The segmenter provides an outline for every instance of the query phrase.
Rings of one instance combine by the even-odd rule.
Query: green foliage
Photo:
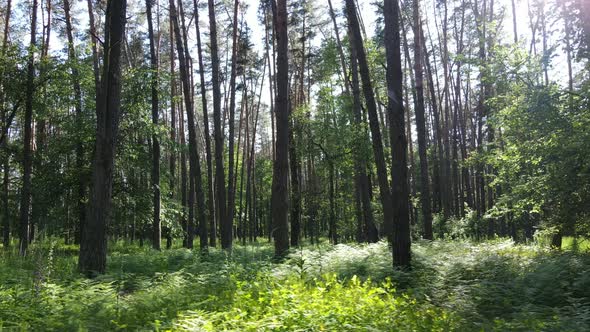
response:
[[[176,326],[181,330],[192,331],[202,329],[206,331],[228,330],[235,331],[294,331],[298,330],[315,331],[384,331],[388,330],[437,331],[446,331],[454,321],[446,312],[427,305],[421,305],[407,295],[397,294],[389,281],[378,284],[367,281],[363,282],[355,276],[347,281],[341,281],[333,274],[327,274],[308,283],[294,277],[280,282],[262,276],[246,283],[238,282],[231,310],[212,314],[204,312],[191,312],[181,317]]]
[[[573,235],[576,231],[576,224],[586,221],[590,212],[586,203],[590,195],[588,184],[590,164],[588,145],[590,139],[587,100],[563,93],[555,86],[532,86],[521,83],[513,85],[511,95],[496,101],[501,108],[496,120],[501,124],[504,131],[501,149],[495,149],[486,161],[498,168],[498,172],[492,185],[502,186],[504,192],[493,209],[487,213],[492,217],[508,216],[517,220],[529,214],[539,214],[545,222],[542,227],[555,227],[564,234]]]
[[[107,274],[89,281],[76,272],[76,247],[48,240],[34,245],[26,259],[20,258],[15,250],[2,250],[0,267],[0,326],[5,330],[58,331],[97,330],[244,331],[497,331],[577,331],[590,329],[590,259],[587,254],[576,251],[553,252],[540,246],[525,246],[501,239],[477,245],[467,242],[420,242],[414,245],[414,268],[408,272],[392,272],[390,250],[385,242],[366,245],[305,246],[291,254],[284,263],[272,264],[273,247],[269,244],[235,246],[231,256],[219,249],[204,257],[183,248],[159,252],[119,242],[111,242]],[[572,238],[564,242],[571,246]]]

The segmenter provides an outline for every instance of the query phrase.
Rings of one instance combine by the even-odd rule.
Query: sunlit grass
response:
[[[413,246],[414,267],[410,272],[393,271],[390,250],[386,242],[373,244],[307,245],[293,250],[284,263],[272,263],[273,247],[267,243],[243,246],[237,244],[231,253],[212,248],[207,256],[181,248],[159,251],[122,242],[111,243],[107,273],[91,281],[81,277],[76,270],[77,247],[50,240],[32,246],[26,259],[21,259],[13,249],[0,251],[0,330],[60,331],[147,330],[315,331],[396,331],[565,330],[580,331],[590,329],[590,257],[582,250],[553,251],[540,246],[515,244],[509,240],[500,239],[480,244],[454,241],[417,242]]]

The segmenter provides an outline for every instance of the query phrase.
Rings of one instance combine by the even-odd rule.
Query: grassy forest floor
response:
[[[507,239],[477,244],[466,242],[418,242],[413,245],[414,269],[410,272],[393,272],[390,253],[386,243],[363,245],[308,245],[296,250],[282,263],[272,263],[272,244],[235,246],[231,257],[219,250],[214,250],[204,259],[195,252],[180,248],[158,252],[121,242],[111,243],[107,274],[92,280],[81,277],[76,271],[77,251],[75,247],[48,241],[35,245],[25,261],[10,251],[0,250],[0,330],[61,331],[149,330],[168,331],[267,331],[507,331],[590,331],[590,255],[585,241],[575,250],[550,251],[535,245],[516,245]]]

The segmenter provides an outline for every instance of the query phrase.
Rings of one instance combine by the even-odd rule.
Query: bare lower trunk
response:
[[[154,249],[161,250],[161,238],[162,232],[160,218],[161,197],[160,186],[160,147],[158,135],[154,134],[152,137],[152,178],[153,202],[152,243]],[[158,84],[158,57],[156,50],[154,31],[152,21],[152,0],[146,0],[147,16],[150,45],[150,63],[152,72],[151,87],[151,97],[152,123],[156,128],[159,123],[159,107]]]
[[[373,150],[380,191],[380,196],[384,218],[383,225],[384,233],[391,239],[393,224],[393,213],[390,186],[387,174],[382,138],[373,89],[368,64],[358,20],[355,1],[353,0],[346,0],[346,12],[351,32],[350,36],[351,42],[351,47],[355,48],[359,67],[359,71],[362,83],[362,87],[366,102],[366,106],[369,117],[369,125],[371,130]]]
[[[215,151],[215,162],[216,210],[219,218],[221,241],[221,245],[223,249],[231,249],[233,237],[232,230],[232,221],[227,217],[226,209],[225,173],[223,159],[224,141],[222,129],[221,106],[220,76],[219,69],[219,60],[217,42],[217,30],[215,14],[215,5],[214,0],[208,0],[210,31],[210,43],[212,68],[213,104]]]
[[[411,261],[411,247],[409,213],[409,194],[407,178],[407,141],[405,135],[405,122],[402,92],[403,81],[401,63],[399,6],[397,1],[386,1],[384,7],[385,29],[385,37],[387,68],[386,76],[388,87],[388,110],[390,121],[390,133],[392,160],[391,168],[393,177],[392,190],[392,195],[394,199],[394,217],[395,223],[393,228],[394,240],[392,246],[394,266],[409,268]]]
[[[126,19],[126,0],[108,0],[105,28],[105,46],[104,69],[101,85],[100,94],[97,98],[97,134],[96,138],[91,187],[87,217],[81,242],[78,266],[83,273],[89,274],[93,272],[103,273],[106,268],[107,240],[107,225],[111,210],[111,202],[115,149],[117,139],[121,102],[121,47],[124,36]]]
[[[198,24],[199,20],[197,1],[194,0],[194,13],[195,13],[198,59],[199,67],[200,87],[203,115],[203,122],[205,142],[205,148],[207,168],[207,188],[208,192],[207,207],[209,222],[209,246],[216,247],[216,225],[215,202],[213,183],[213,170],[212,163],[211,140],[209,126],[209,120],[205,79],[205,72],[203,60],[201,38],[200,29]]]
[[[286,0],[278,0],[276,3],[276,10],[273,10],[277,45],[275,113],[276,115],[276,157],[273,166],[272,199],[271,205],[273,221],[273,225],[272,234],[274,238],[275,252],[275,256],[279,257],[284,256],[289,248],[288,207],[288,194],[287,190],[288,168],[289,128],[288,87],[289,85],[288,48],[287,15],[287,7]]]
[[[28,247],[29,239],[30,216],[29,216],[31,196],[32,148],[31,150],[32,139],[32,130],[33,102],[35,90],[34,83],[35,74],[34,61],[34,49],[36,42],[37,9],[38,5],[37,0],[34,0],[32,6],[31,37],[30,43],[29,58],[27,66],[27,81],[25,113],[24,117],[23,158],[23,183],[21,192],[20,213],[20,234],[19,251],[22,256],[24,256]]]
[[[234,0],[233,32],[232,36],[233,36],[231,64],[230,85],[229,126],[228,166],[227,210],[227,218],[225,227],[229,227],[230,231],[233,229],[233,224],[235,205],[235,194],[234,171],[234,162],[235,158],[234,147],[235,108],[236,86],[237,53],[238,51],[238,10],[239,0]],[[229,235],[233,238],[233,233]],[[231,240],[229,246],[231,249]]]

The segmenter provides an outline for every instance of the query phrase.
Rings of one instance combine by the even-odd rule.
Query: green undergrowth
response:
[[[280,263],[272,263],[272,245],[266,243],[235,247],[231,254],[214,249],[205,257],[197,252],[179,248],[159,252],[120,242],[111,243],[107,274],[91,280],[83,278],[76,272],[77,248],[49,241],[33,246],[25,260],[11,250],[0,250],[0,331],[95,331],[118,330],[201,331],[534,331],[590,331],[590,257],[583,251],[553,251],[532,245],[517,245],[505,239],[477,244],[466,242],[420,242],[413,245],[414,268],[410,271],[393,271],[390,252],[386,243],[359,245],[309,245],[293,250],[288,258]]]

